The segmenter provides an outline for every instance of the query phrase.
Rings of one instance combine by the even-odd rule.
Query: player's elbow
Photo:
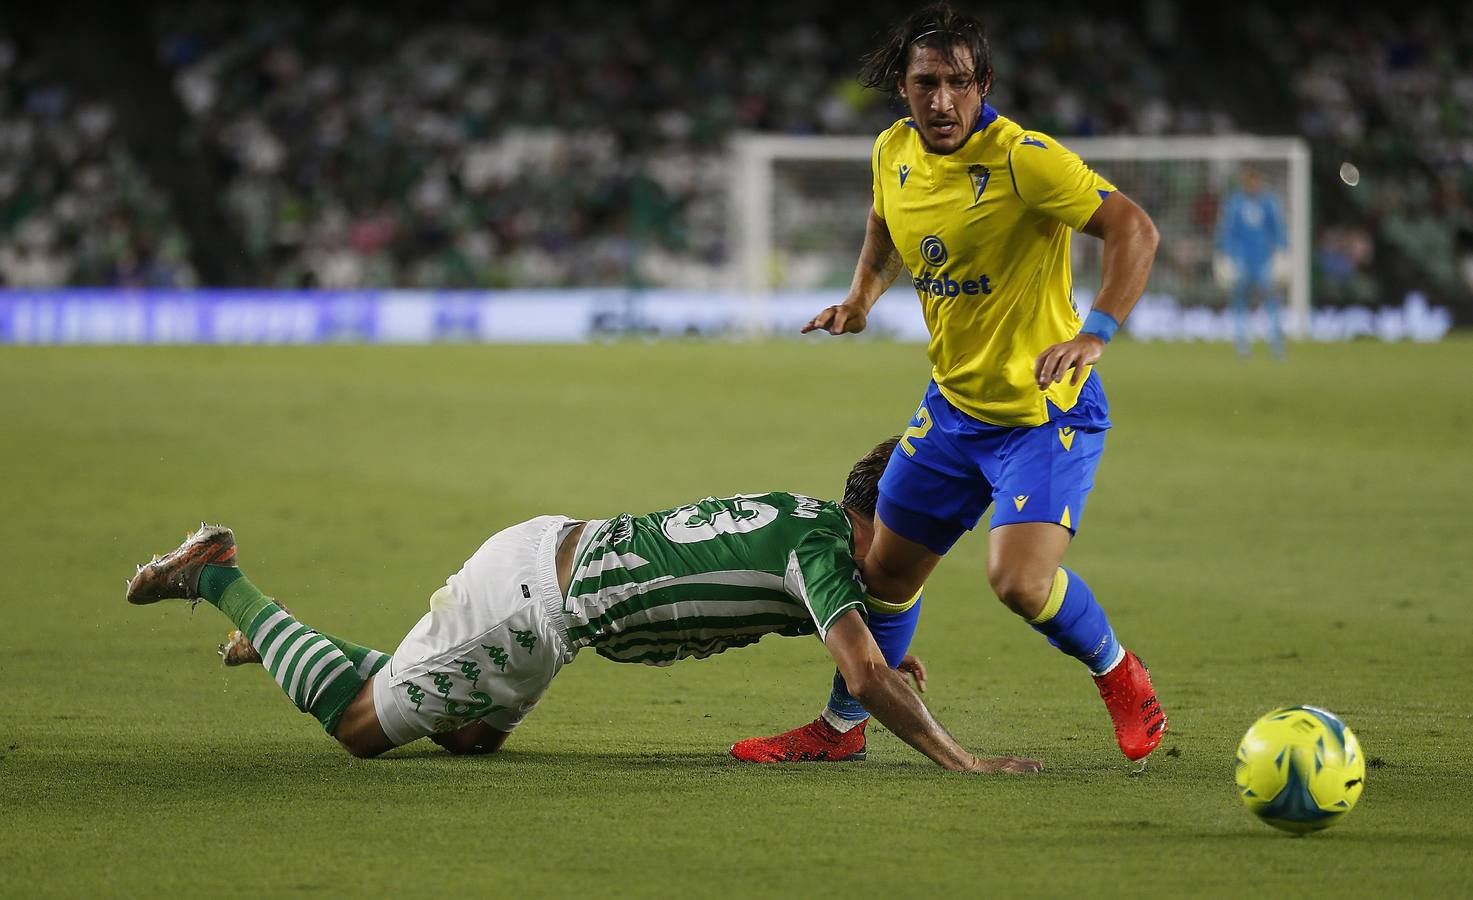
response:
[[[1160,243],[1160,234],[1149,214],[1137,207],[1138,213],[1135,224],[1137,239],[1143,248],[1154,256]]]
[[[1122,240],[1128,245],[1145,253],[1154,254],[1159,244],[1160,235],[1150,215],[1140,206],[1127,198],[1123,198],[1126,202],[1117,204],[1109,208],[1109,214],[1100,220],[1100,236],[1108,242],[1114,239]]]

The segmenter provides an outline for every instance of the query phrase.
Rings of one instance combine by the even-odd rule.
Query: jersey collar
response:
[[[974,134],[982,131],[998,118],[998,112],[988,104],[984,102],[978,122],[974,129]]]

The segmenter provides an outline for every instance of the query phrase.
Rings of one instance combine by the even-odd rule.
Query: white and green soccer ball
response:
[[[1250,811],[1269,825],[1298,834],[1321,830],[1343,819],[1359,800],[1364,784],[1365,764],[1357,738],[1336,715],[1314,706],[1275,709],[1258,719],[1245,734],[1237,750],[1236,781],[1239,796]]]

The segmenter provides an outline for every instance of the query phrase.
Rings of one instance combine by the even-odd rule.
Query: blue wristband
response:
[[[1106,343],[1110,341],[1119,326],[1118,322],[1110,315],[1099,310],[1092,309],[1088,314],[1080,333],[1094,335]]]

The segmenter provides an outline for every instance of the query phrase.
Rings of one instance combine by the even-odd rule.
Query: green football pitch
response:
[[[721,896],[1465,896],[1473,891],[1473,386],[1473,342],[1296,346],[1288,362],[1238,361],[1227,347],[1118,343],[1102,367],[1116,425],[1069,564],[1092,582],[1123,640],[1149,662],[1173,729],[1142,775],[1130,773],[1085,671],[1005,611],[985,585],[983,531],[965,538],[933,577],[914,650],[930,667],[929,705],[970,749],[1042,758],[1040,777],[951,776],[876,727],[866,763],[753,767],[725,756],[731,741],[808,722],[826,698],[832,666],[817,640],[769,638],[754,647],[664,669],[614,665],[590,653],[569,667],[499,756],[456,759],[423,741],[371,762],[349,758],[258,669],[223,670],[213,652],[228,625],[209,605],[130,608],[121,595],[134,563],[169,549],[203,518],[234,526],[251,579],[323,631],[391,650],[441,582],[496,529],[535,515],[643,512],[710,496],[780,488],[833,497],[854,458],[904,425],[927,378],[922,348],[856,340],[764,344],[632,343],[581,347],[0,349],[0,683],[0,895]],[[1252,819],[1232,789],[1233,748],[1255,716],[1280,704],[1334,709],[1358,734],[1371,764],[1359,808],[1329,832],[1293,839]]]

